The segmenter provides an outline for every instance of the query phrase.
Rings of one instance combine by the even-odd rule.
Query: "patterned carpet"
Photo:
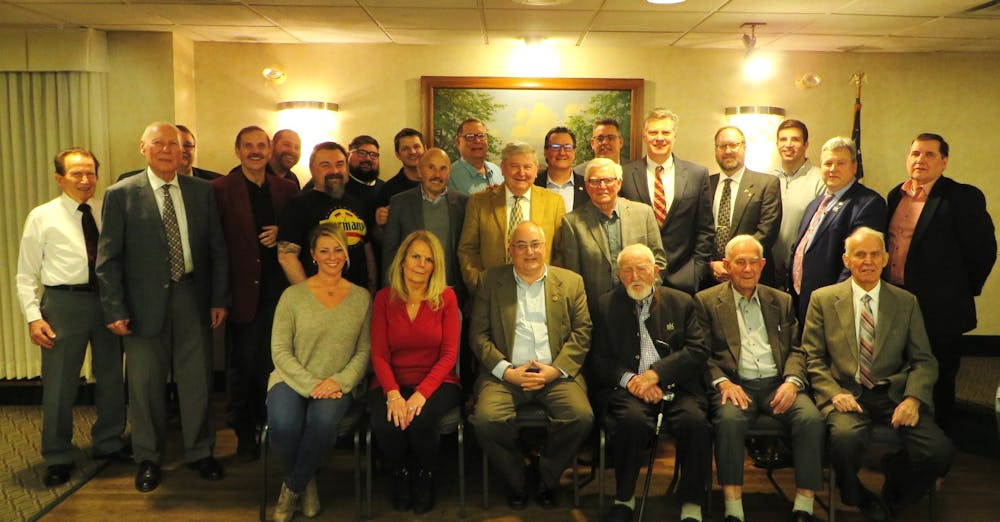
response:
[[[74,441],[78,448],[74,458],[76,466],[68,483],[51,489],[44,486],[42,481],[46,469],[40,453],[41,406],[18,405],[14,406],[0,406],[0,520],[6,521],[21,520],[35,520],[72,493],[105,467],[107,463],[90,460],[91,437],[89,432],[96,415],[94,406],[77,406],[74,410]]]

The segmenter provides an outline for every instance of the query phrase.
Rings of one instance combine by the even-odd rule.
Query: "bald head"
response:
[[[425,195],[435,199],[445,192],[450,178],[451,164],[451,160],[445,151],[439,148],[432,148],[423,153],[418,163],[418,171],[420,183]]]

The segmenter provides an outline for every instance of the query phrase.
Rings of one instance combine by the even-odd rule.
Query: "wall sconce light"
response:
[[[319,143],[327,141],[334,141],[337,128],[337,119],[336,114],[340,106],[336,103],[317,101],[284,101],[277,103],[278,129],[291,129],[297,132],[301,138],[302,154],[299,162],[294,168],[300,175],[300,181],[304,182],[308,180],[309,176],[301,177],[301,173],[309,173],[309,156],[314,146]]]
[[[772,172],[777,165],[775,155],[775,138],[778,124],[785,119],[786,112],[784,108],[769,106],[734,106],[725,108],[725,114],[728,125],[736,126],[743,132],[746,139],[746,153],[745,164],[747,168],[760,172]]]

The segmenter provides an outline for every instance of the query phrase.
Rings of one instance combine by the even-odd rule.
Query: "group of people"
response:
[[[187,127],[150,123],[139,142],[148,167],[127,174],[96,198],[98,162],[91,152],[73,148],[56,155],[54,177],[64,194],[32,211],[25,224],[16,282],[33,342],[43,347],[45,484],[63,484],[72,473],[71,408],[85,347],[91,343],[99,417],[93,428],[95,456],[138,462],[135,487],[146,493],[160,485],[166,425],[166,383],[171,376],[178,386],[185,462],[207,480],[222,479],[210,413],[212,329],[227,324],[230,418],[242,458],[258,457],[260,427],[267,423],[285,472],[274,519],[319,513],[315,472],[350,409],[366,405],[379,449],[393,473],[393,507],[422,514],[433,509],[440,420],[471,395],[476,438],[507,481],[511,508],[524,509],[531,494],[543,508],[557,506],[560,478],[596,422],[609,432],[616,471],[616,501],[601,519],[631,521],[637,477],[660,411],[677,441],[682,521],[701,520],[714,447],[728,522],[745,522],[741,498],[744,434],[758,415],[771,415],[786,425],[792,442],[797,492],[791,519],[810,521],[827,439],[843,500],[877,521],[916,499],[946,472],[955,451],[947,436],[961,334],[975,327],[975,301],[996,259],[996,240],[982,191],[944,177],[949,144],[936,133],[916,136],[906,159],[908,178],[885,199],[856,180],[856,149],[851,139],[836,137],[823,144],[819,168],[807,160],[808,129],[796,119],[780,123],[776,136],[782,167],[772,174],[745,169],[745,137],[738,127],[721,127],[714,138],[719,174],[673,155],[679,119],[673,112],[654,108],[644,121],[645,157],[622,166],[620,123],[599,119],[589,140],[596,159],[576,164],[577,137],[566,127],[555,127],[543,137],[544,171],[530,144],[507,143],[497,165],[489,161],[485,123],[472,117],[456,129],[457,160],[438,148],[426,149],[421,132],[404,128],[393,139],[401,170],[387,182],[379,179],[379,143],[370,136],[317,144],[309,156],[310,181],[300,189],[295,172],[302,144],[294,130],[281,130],[272,138],[257,125],[239,130],[233,148],[240,163],[225,176],[194,168],[195,137]],[[872,422],[892,424],[905,449],[889,457],[881,495],[864,489],[857,477]],[[526,467],[514,418],[528,402],[543,406],[550,420],[536,466]],[[132,440],[125,441],[121,346],[125,346]]]

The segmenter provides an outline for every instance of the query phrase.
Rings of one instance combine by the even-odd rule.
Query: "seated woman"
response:
[[[370,348],[371,299],[368,291],[347,281],[342,275],[349,263],[346,234],[339,225],[324,222],[310,234],[311,254],[318,268],[317,274],[285,290],[276,308],[272,337],[272,355],[275,368],[269,379],[267,407],[271,444],[282,463],[285,475],[274,516],[276,522],[290,521],[299,506],[304,515],[313,518],[320,510],[314,474],[325,454],[337,438],[339,424],[351,406],[351,392],[361,381],[367,370]]]
[[[387,274],[389,286],[376,293],[372,322],[372,364],[377,380],[368,398],[372,427],[381,452],[394,471],[394,507],[398,512],[412,508],[419,514],[430,511],[434,503],[432,476],[437,464],[440,422],[442,417],[459,403],[460,391],[455,367],[460,337],[460,319],[455,292],[446,286],[444,254],[438,239],[430,231],[418,230],[408,235],[398,249]],[[415,463],[415,481],[410,488]]]

